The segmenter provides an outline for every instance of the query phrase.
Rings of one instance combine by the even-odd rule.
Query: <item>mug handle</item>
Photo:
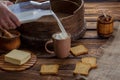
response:
[[[45,49],[48,53],[53,54],[54,54],[54,51],[50,51],[47,47],[48,44],[53,43],[53,40],[52,39],[48,40],[45,44]]]

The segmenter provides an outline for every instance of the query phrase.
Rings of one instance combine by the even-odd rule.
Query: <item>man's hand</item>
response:
[[[20,26],[20,23],[18,19],[7,7],[7,5],[11,5],[12,3],[8,1],[4,1],[6,2],[0,2],[0,27],[7,29],[14,29],[19,26]]]
[[[8,6],[14,4],[12,2],[8,1],[4,1],[0,2]]]

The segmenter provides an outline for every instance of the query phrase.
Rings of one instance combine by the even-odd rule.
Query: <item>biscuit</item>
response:
[[[58,73],[59,65],[55,64],[51,65],[41,65],[40,74],[57,74]]]
[[[95,57],[85,57],[81,59],[82,63],[89,63],[90,64],[92,68],[96,68],[97,66],[97,61]]]
[[[88,53],[88,49],[83,45],[77,45],[79,46],[72,47],[70,50],[74,56],[79,56],[79,55]]]
[[[75,70],[73,72],[74,74],[78,74],[85,75],[87,76],[91,67],[91,65],[86,63],[78,62],[76,65]]]

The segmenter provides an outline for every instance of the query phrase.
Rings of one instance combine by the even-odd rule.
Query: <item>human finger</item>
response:
[[[10,17],[10,18],[16,26],[20,26],[21,24],[17,17],[13,14],[11,12]]]
[[[4,20],[0,20],[1,27],[6,28],[4,29],[9,29],[8,25]]]
[[[9,28],[11,29],[15,29],[16,27],[16,26],[13,21],[9,18],[7,20]]]
[[[12,5],[13,5],[13,3],[9,1],[4,1],[3,3],[7,5],[7,6]]]

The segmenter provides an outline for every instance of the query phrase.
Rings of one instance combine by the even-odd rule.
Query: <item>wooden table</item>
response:
[[[18,72],[8,72],[0,70],[0,80],[59,80],[60,77],[63,80],[74,80],[77,78],[73,75],[73,71],[75,67],[75,63],[79,61],[80,61],[80,60],[82,56],[75,57],[71,55],[70,56],[69,58],[65,59],[59,59],[54,56],[56,55],[52,55],[48,54],[44,51],[38,51],[40,52],[36,52],[38,59],[35,65],[29,69],[24,71]],[[96,27],[96,19],[98,15],[97,14],[95,7],[98,6],[102,6],[104,10],[105,9],[109,9],[113,15],[115,20],[115,21],[120,20],[120,2],[104,2],[106,3],[98,2],[94,2],[92,3],[85,3],[85,18],[87,21],[87,30],[83,38],[80,39],[72,43],[72,45],[84,44],[89,50],[88,56],[89,55],[93,54],[92,55],[96,54],[96,50],[103,44],[108,40],[106,39],[101,39],[97,36]],[[58,75],[43,75],[45,76],[39,74],[41,64],[60,64],[59,73]],[[110,79],[113,80],[120,80],[118,79]],[[101,80],[103,79],[98,79]],[[116,24],[115,26],[117,26]]]

